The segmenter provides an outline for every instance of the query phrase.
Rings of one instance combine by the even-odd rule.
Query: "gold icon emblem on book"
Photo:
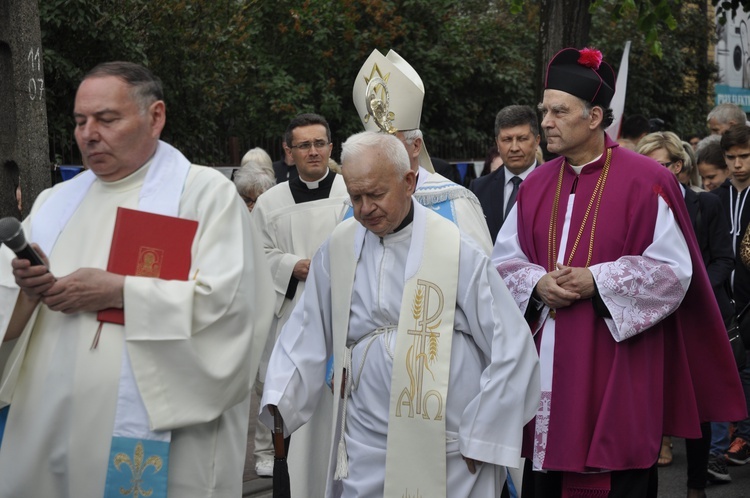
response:
[[[139,252],[135,275],[139,276],[157,278],[160,276],[164,255],[164,251],[162,249],[146,247],[140,247]]]

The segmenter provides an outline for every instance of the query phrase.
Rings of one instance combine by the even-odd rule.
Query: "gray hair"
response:
[[[532,132],[535,137],[539,135],[539,127],[536,113],[531,107],[523,105],[510,105],[500,110],[497,114],[495,120],[495,137],[499,137],[500,130],[528,124]]]
[[[98,77],[112,76],[120,79],[131,87],[131,96],[136,102],[141,112],[144,113],[153,102],[164,100],[162,84],[161,80],[157,77],[149,70],[141,65],[130,62],[122,61],[114,61],[99,64],[92,69],[84,76],[83,80]]]
[[[423,134],[420,129],[416,129],[403,131],[404,130],[400,130],[404,138],[404,142],[411,144],[417,139],[423,139]]]
[[[721,137],[720,135],[708,135],[699,141],[695,149],[696,157],[700,156],[701,151],[706,147],[712,144],[720,145]],[[697,162],[705,162],[698,159]]]
[[[744,111],[737,105],[729,103],[723,103],[714,107],[709,113],[706,120],[707,122],[714,118],[718,123],[727,124],[732,122],[736,125],[743,125],[747,122],[747,117]]]
[[[613,123],[614,119],[614,112],[612,108],[608,107],[604,107],[600,105],[596,105],[584,99],[579,99],[582,103],[584,108],[583,115],[584,118],[589,118],[591,110],[595,107],[599,107],[602,109],[603,115],[599,128],[605,130]]]
[[[411,170],[409,156],[401,141],[393,135],[369,131],[364,131],[351,136],[343,143],[341,157],[343,171],[348,163],[356,162],[358,158],[376,149],[384,155],[388,163],[392,165],[395,171],[402,178]]]
[[[256,198],[276,184],[276,179],[272,167],[268,168],[255,162],[248,162],[235,172],[233,180],[239,194],[243,196],[255,197]]]
[[[266,167],[273,173],[273,163],[271,158],[264,149],[258,147],[251,149],[243,156],[241,162],[241,167],[248,163],[253,162]]]

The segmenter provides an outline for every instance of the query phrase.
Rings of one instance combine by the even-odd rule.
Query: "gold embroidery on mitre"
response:
[[[131,487],[127,489],[120,487],[120,494],[124,496],[132,496],[136,498],[140,496],[147,497],[152,495],[153,489],[144,490],[142,486],[143,482],[143,471],[150,466],[154,468],[153,474],[157,473],[161,470],[163,463],[161,458],[155,455],[148,457],[144,462],[144,449],[141,441],[138,441],[134,450],[133,460],[131,461],[130,456],[124,453],[120,453],[116,454],[113,461],[115,468],[119,471],[122,464],[127,465],[131,471]]]
[[[365,76],[366,89],[365,94],[365,102],[368,113],[362,118],[366,124],[371,117],[377,126],[383,131],[390,134],[394,134],[399,130],[394,127],[392,122],[395,118],[395,113],[389,110],[389,92],[387,86],[390,73],[383,76],[377,64],[374,64],[369,77]]]
[[[164,252],[162,249],[146,247],[140,247],[139,252],[135,275],[139,276],[159,278],[163,262]]]
[[[414,297],[411,308],[414,321],[414,327],[407,330],[408,334],[413,336],[413,342],[407,351],[405,359],[407,373],[411,384],[402,390],[398,399],[395,416],[401,417],[401,407],[408,407],[408,417],[412,418],[417,414],[421,414],[425,419],[442,420],[443,402],[442,396],[438,391],[432,390],[423,395],[422,391],[425,369],[434,378],[434,374],[429,366],[438,359],[440,333],[435,331],[442,322],[441,315],[444,309],[444,295],[439,286],[432,282],[418,279]],[[430,417],[427,410],[427,401],[431,396],[437,399],[437,408],[435,417]]]

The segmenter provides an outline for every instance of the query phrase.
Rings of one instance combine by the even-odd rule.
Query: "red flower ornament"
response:
[[[601,52],[598,50],[590,48],[585,48],[580,51],[580,55],[578,61],[578,63],[584,66],[597,70],[599,69],[603,57]]]

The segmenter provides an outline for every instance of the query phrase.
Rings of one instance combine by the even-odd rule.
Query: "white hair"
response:
[[[409,156],[401,141],[396,137],[389,134],[370,131],[364,131],[351,136],[343,143],[341,156],[342,168],[345,170],[347,164],[357,161],[360,156],[370,153],[371,149],[376,149],[385,156],[386,160],[393,166],[396,173],[403,177],[411,170]]]
[[[746,123],[747,117],[744,111],[737,105],[729,103],[723,103],[714,107],[709,113],[706,120],[707,122],[714,118],[718,123],[727,124],[732,122],[736,125],[741,125]]]
[[[255,162],[248,162],[235,172],[233,180],[239,194],[256,198],[276,184],[276,179],[272,167],[268,168]]]
[[[250,149],[243,157],[241,161],[241,167],[250,162],[255,162],[262,166],[265,166],[273,172],[273,166],[272,160],[265,150],[259,147],[255,147],[257,148]]]
[[[404,142],[411,144],[417,139],[423,139],[423,134],[420,129],[414,129],[412,130],[400,131],[403,135]]]

